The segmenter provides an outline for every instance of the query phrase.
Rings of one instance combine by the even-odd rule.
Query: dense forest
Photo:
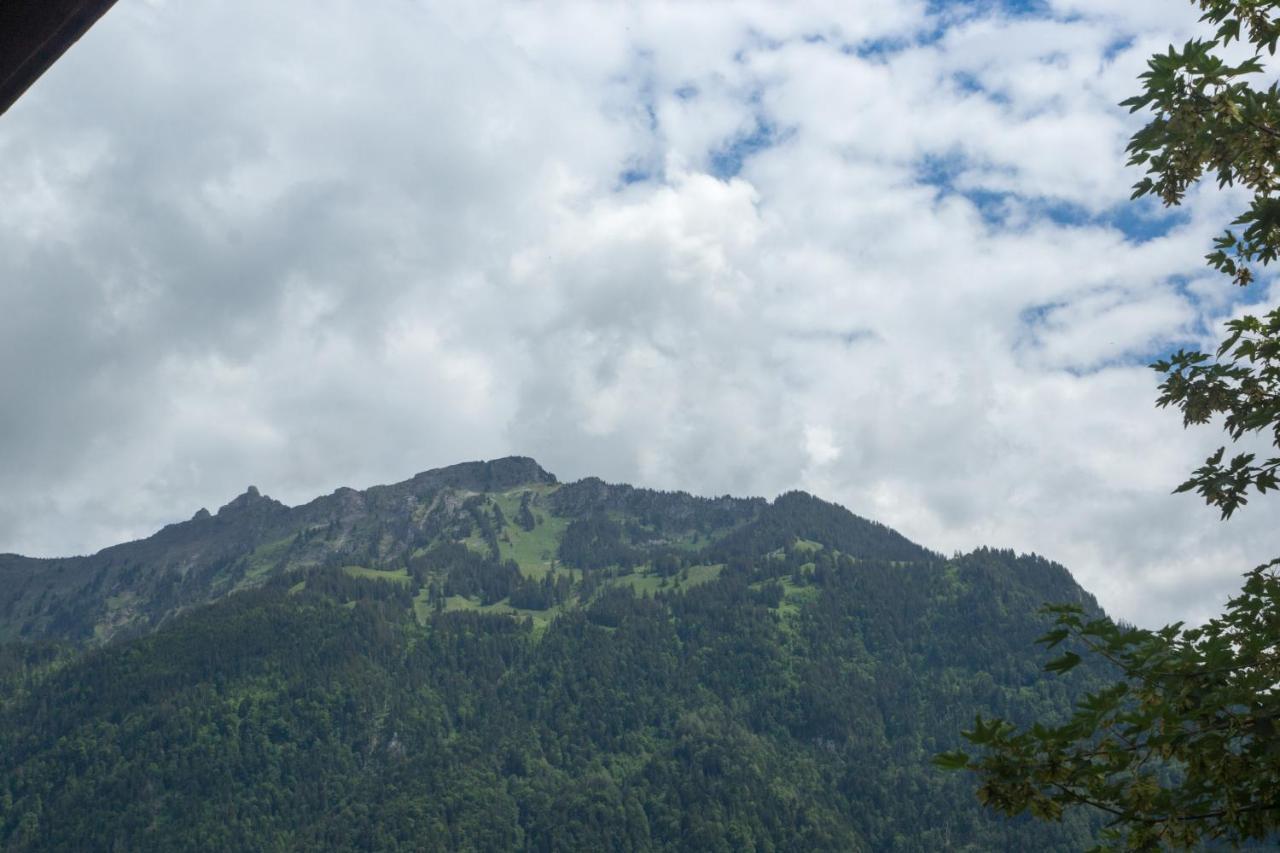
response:
[[[1045,629],[1036,608],[1047,600],[1097,607],[1063,568],[1040,558],[989,549],[947,559],[834,505],[794,492],[775,501],[697,498],[588,481],[562,486],[529,460],[502,460],[428,472],[404,484],[336,495],[291,510],[253,492],[146,540],[66,562],[0,558],[12,583],[0,605],[0,780],[0,848],[13,850],[334,849],[387,850],[1078,850],[1090,846],[1102,821],[1082,814],[1051,825],[984,814],[962,779],[935,771],[930,762],[979,713],[1021,721],[1056,719],[1105,674],[1082,666],[1065,678],[1045,678],[1032,641]]]

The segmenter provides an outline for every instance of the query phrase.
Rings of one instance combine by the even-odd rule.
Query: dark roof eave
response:
[[[49,68],[114,5],[116,0],[0,0],[0,114],[4,113]]]

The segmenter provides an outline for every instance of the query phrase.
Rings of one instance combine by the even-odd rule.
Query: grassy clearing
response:
[[[526,531],[513,522],[507,525],[505,540],[501,537],[499,542],[502,558],[515,560],[523,575],[539,580],[546,575],[557,556],[559,543],[569,523],[568,519],[552,516],[535,508],[535,517],[541,519],[531,531]],[[507,518],[513,519],[519,507],[519,498],[515,499],[516,508]],[[503,506],[503,513],[508,512]]]
[[[261,545],[249,555],[247,569],[244,575],[236,584],[236,589],[255,584],[265,578],[277,566],[292,544],[296,534],[291,534],[277,540]]]
[[[814,586],[796,584],[791,577],[783,577],[781,581],[784,593],[783,599],[778,606],[777,610],[784,620],[788,620],[798,614],[803,605],[819,596],[820,590]]]
[[[131,590],[127,590],[119,594],[107,597],[106,602],[108,612],[112,612],[127,607],[137,599],[136,593]]]
[[[415,618],[420,625],[424,625],[429,621],[433,611],[432,605],[429,598],[429,588],[425,586],[418,590],[413,600],[413,607]]]
[[[357,566],[344,566],[343,571],[347,574],[354,577],[388,581],[405,585],[410,583],[411,579],[406,569],[386,570],[380,570]]]
[[[707,544],[712,541],[710,537],[702,535],[697,531],[687,531],[674,536],[668,537],[667,544],[677,549],[688,552],[694,552],[699,550]]]
[[[681,580],[679,573],[667,579],[667,584],[663,586],[663,577],[649,570],[645,569],[610,580],[611,585],[628,585],[638,594],[648,593],[653,594],[662,591],[682,591],[715,580],[724,568],[724,564],[690,566],[687,570],[687,579]]]
[[[710,582],[717,579],[725,567],[724,564],[712,564],[710,565],[698,565],[687,567],[688,579],[681,584],[683,588],[691,587]]]
[[[645,571],[641,571],[625,575],[611,580],[609,585],[616,586],[630,586],[637,595],[652,594],[673,589],[672,579],[668,579],[665,585],[663,578],[656,574]]]
[[[487,542],[477,531],[459,542],[469,549],[483,555],[487,556],[491,556],[491,551]]]
[[[444,611],[449,612],[460,610],[480,610],[482,606],[477,598],[454,595],[445,598]]]
[[[525,493],[531,493],[534,498],[533,513],[547,515],[545,507],[539,506],[539,499],[561,488],[557,485],[534,485],[520,486],[504,492],[495,492],[488,495],[489,499],[498,505],[507,519],[513,523],[518,514]]]
[[[457,611],[472,611],[482,613],[504,615],[532,620],[534,638],[540,638],[550,624],[561,611],[562,607],[554,607],[545,611],[526,610],[512,607],[506,600],[490,605],[482,605],[478,599],[460,596],[449,596],[445,601],[444,612]],[[419,621],[425,622],[429,615],[423,615],[423,611],[419,611]],[[415,599],[415,610],[419,604]],[[425,612],[429,614],[429,605]]]
[[[259,586],[280,569],[297,537],[297,533],[293,533],[261,545],[247,556],[243,574],[237,577],[234,570],[221,572],[214,582],[219,595]]]

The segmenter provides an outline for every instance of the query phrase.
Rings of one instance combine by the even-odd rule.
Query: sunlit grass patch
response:
[[[350,576],[362,578],[387,581],[406,585],[410,583],[411,579],[406,569],[382,570],[358,566],[344,566],[343,571]]]

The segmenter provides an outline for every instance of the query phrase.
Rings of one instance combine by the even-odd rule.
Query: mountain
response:
[[[56,639],[91,644],[146,633],[180,612],[262,584],[275,575],[319,568],[349,567],[355,576],[409,580],[408,570],[433,545],[460,542],[497,561],[514,560],[525,577],[542,578],[556,561],[580,571],[606,567],[607,556],[578,553],[583,547],[626,552],[633,565],[670,555],[685,562],[700,556],[721,564],[732,554],[766,553],[786,544],[792,526],[813,522],[796,534],[814,538],[827,530],[833,546],[869,557],[924,559],[928,553],[889,529],[797,492],[769,504],[759,499],[706,499],[608,484],[593,478],[562,486],[532,459],[513,457],[485,462],[470,462],[422,473],[401,483],[361,491],[345,488],[292,509],[251,487],[213,514],[201,509],[187,522],[171,524],[147,539],[108,548],[94,555],[61,559],[33,559],[10,554],[0,555],[0,639]],[[560,558],[561,535],[570,535],[569,556]]]
[[[1042,558],[986,549],[947,560],[884,526],[801,492],[774,499],[704,498],[586,480],[563,485],[530,458],[510,458],[452,466],[363,491],[344,489],[292,509],[250,488],[226,506],[94,555],[55,561],[0,555],[0,706],[0,848],[11,850],[156,849],[599,850],[1078,850],[1091,845],[1101,822],[1078,814],[1054,825],[1007,820],[981,812],[963,778],[940,774],[928,762],[980,713],[1025,720],[1059,717],[1104,675],[1083,665],[1066,677],[1045,678],[1034,639],[1046,629],[1038,605],[1069,600],[1101,612],[1065,569]]]

